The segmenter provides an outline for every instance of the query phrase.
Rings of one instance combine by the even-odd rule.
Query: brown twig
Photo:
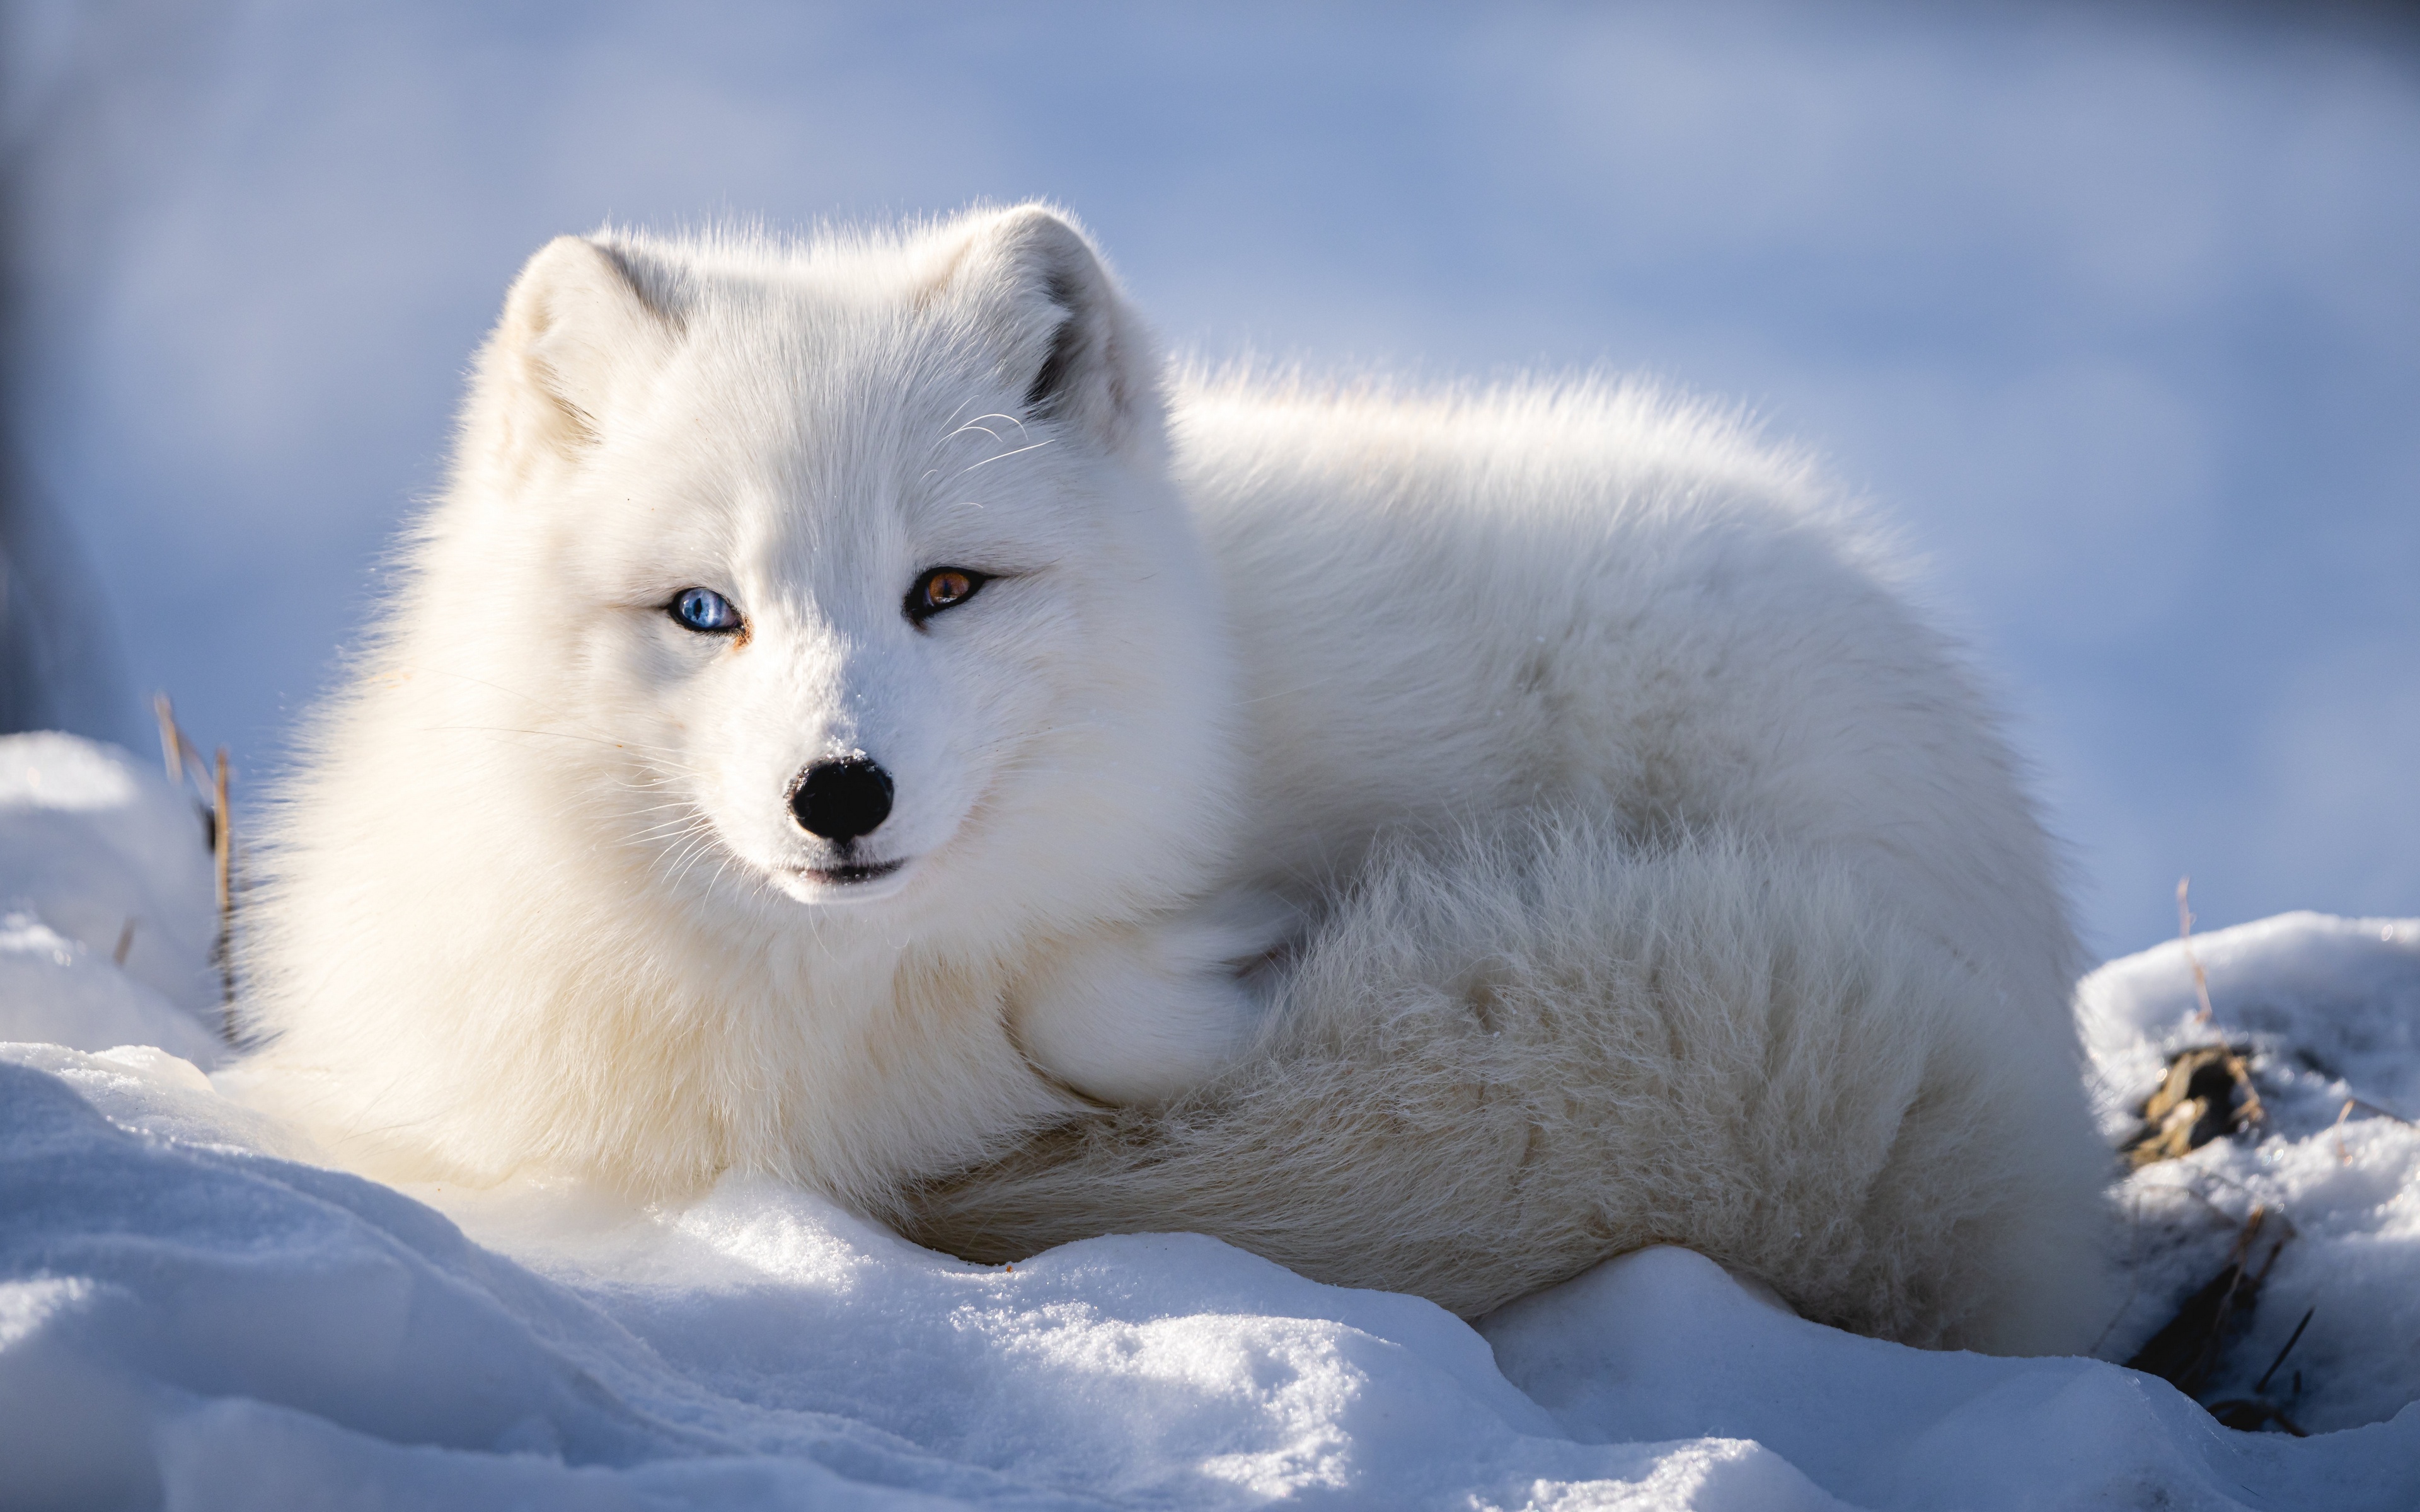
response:
[[[2256,1205],[2242,1223],[2226,1267],[2184,1302],[2176,1314],[2124,1365],[2166,1380],[2189,1396],[2195,1394],[2224,1350],[2228,1336],[2249,1319],[2262,1285],[2287,1242],[2296,1234],[2295,1225],[2279,1213],[2281,1231],[2257,1272],[2250,1265],[2257,1240],[2271,1212],[2265,1206]]]

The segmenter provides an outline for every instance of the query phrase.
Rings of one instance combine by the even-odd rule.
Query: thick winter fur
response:
[[[1846,868],[1716,830],[1642,848],[1598,827],[1541,818],[1423,855],[1395,852],[1368,866],[1291,980],[1279,1041],[1212,1087],[1165,1109],[1125,1109],[1059,1128],[997,1164],[912,1191],[894,1221],[923,1242],[995,1262],[1094,1233],[1183,1229],[1211,1233],[1331,1283],[1414,1291],[1473,1318],[1626,1250],[1675,1242],[1773,1282],[1805,1316],[1906,1342],[2017,1350],[2083,1347],[2076,1327],[2096,1325],[2094,1176],[2107,1160],[2071,1114],[2075,1073],[2056,1056],[2024,1054],[1993,984],[1898,924]]]
[[[252,917],[256,1085],[382,1171],[472,1181],[555,1168],[659,1196],[748,1167],[818,1187],[946,1248],[992,1258],[1109,1229],[1198,1227],[1332,1280],[1413,1289],[1473,1314],[1647,1242],[1680,1242],[1764,1277],[1808,1314],[1915,1342],[2071,1348],[2098,1323],[2091,1220],[2101,1180],[2067,1004],[2076,960],[2040,832],[1956,659],[1902,602],[1888,554],[1808,471],[1718,417],[1638,388],[1586,384],[1451,395],[1327,391],[1239,376],[1174,384],[1101,262],[1063,217],[1032,207],[813,242],[566,238],[533,259],[479,363],[449,490],[408,548],[403,588],[287,795]],[[811,766],[843,758],[879,762],[896,789],[890,817],[853,842],[808,834],[789,797]],[[902,610],[922,573],[944,565],[993,575],[970,599],[920,620]],[[745,630],[701,636],[668,610],[692,586],[726,595]]]

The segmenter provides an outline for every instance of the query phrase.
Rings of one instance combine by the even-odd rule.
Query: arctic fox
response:
[[[384,1175],[479,1182],[557,1169],[649,1198],[687,1193],[736,1167],[778,1173],[975,1257],[1119,1227],[1200,1227],[1331,1279],[1419,1290],[1471,1315],[1638,1243],[1678,1241],[1761,1275],[1808,1314],[1917,1342],[2064,1348],[2094,1305],[2092,1221],[2103,1171],[2080,1084],[2068,995],[2078,963],[2045,841],[1965,673],[1902,598],[1886,548],[1808,469],[1704,409],[1601,381],[1435,394],[1174,374],[1073,221],[1032,206],[790,243],[740,236],[563,238],[532,258],[477,363],[446,493],[409,539],[399,590],[283,795],[248,931],[255,1082]]]

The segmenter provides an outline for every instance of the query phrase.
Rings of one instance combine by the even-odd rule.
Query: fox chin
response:
[[[1761,1275],[1805,1312],[1914,1342],[2064,1348],[2093,1311],[2100,1181],[2068,1000],[2078,960],[2045,839],[1960,656],[1909,608],[1885,539],[1801,458],[1649,385],[1588,379],[1439,392],[1171,368],[1090,239],[1065,213],[1032,205],[792,241],[747,235],[564,237],[532,257],[476,361],[444,492],[406,538],[397,583],[273,805],[242,941],[251,1087],[374,1174],[479,1183],[549,1170],[664,1199],[738,1170],[775,1173],[965,1255],[1005,1254],[1119,1227],[1201,1227],[1327,1279],[1414,1289],[1471,1314],[1642,1242],[1681,1242]]]

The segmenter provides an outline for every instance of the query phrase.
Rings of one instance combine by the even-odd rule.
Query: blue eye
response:
[[[681,592],[670,607],[673,617],[689,629],[706,633],[731,633],[742,628],[742,619],[737,609],[726,598],[711,590],[693,586]]]

